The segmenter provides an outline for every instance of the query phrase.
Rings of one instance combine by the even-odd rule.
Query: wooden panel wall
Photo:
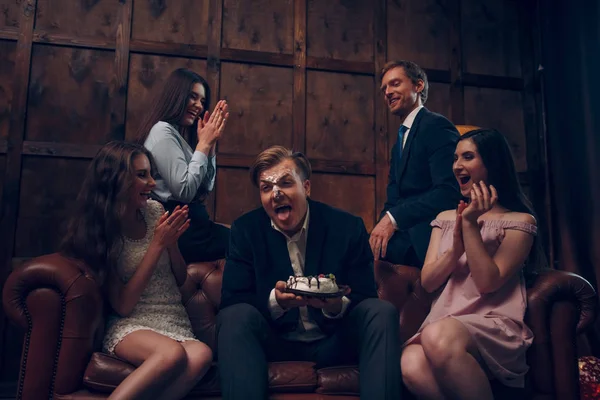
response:
[[[54,251],[90,159],[110,139],[131,139],[148,105],[172,69],[185,66],[207,77],[216,98],[227,98],[231,108],[231,120],[218,148],[218,172],[215,192],[208,199],[209,212],[218,221],[229,223],[245,212],[260,205],[257,192],[250,184],[247,170],[256,154],[271,144],[283,144],[305,152],[314,164],[312,196],[361,216],[371,230],[385,201],[389,156],[400,121],[388,114],[379,89],[378,71],[388,59],[412,59],[427,70],[431,83],[427,107],[447,116],[455,122],[500,128],[510,139],[521,175],[538,205],[543,203],[543,187],[535,183],[542,170],[543,158],[540,152],[533,53],[532,10],[523,1],[443,0],[123,0],[0,0],[0,167],[0,285],[20,260]],[[20,336],[1,314],[0,319],[2,381],[16,379]]]

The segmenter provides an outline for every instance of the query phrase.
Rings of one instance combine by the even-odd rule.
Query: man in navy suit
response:
[[[426,74],[417,64],[405,60],[388,62],[381,72],[381,90],[391,113],[399,117],[403,121],[398,132],[397,141],[392,149],[386,202],[378,223],[371,233],[369,242],[376,260],[380,258],[393,263],[421,267],[425,259],[431,231],[430,223],[440,212],[457,207],[461,197],[456,179],[452,169],[455,148],[459,135],[454,125],[445,117],[427,110],[423,105],[427,99],[429,86]]]
[[[399,326],[398,310],[392,305],[377,298],[373,267],[373,257],[368,240],[368,234],[361,218],[319,202],[309,199],[311,166],[305,156],[277,145],[264,151],[257,158],[251,170],[252,182],[259,188],[262,207],[246,214],[235,221],[231,227],[230,244],[223,276],[221,307],[218,317],[218,360],[224,399],[266,399],[268,394],[267,362],[291,360],[315,362],[318,367],[359,362],[361,399],[400,399]],[[314,276],[333,273],[338,284],[350,286],[345,296],[325,300],[295,295],[285,291],[289,276]]]

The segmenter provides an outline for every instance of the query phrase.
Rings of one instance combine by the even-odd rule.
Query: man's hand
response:
[[[316,308],[322,309],[329,314],[336,315],[340,313],[342,309],[343,302],[341,297],[332,298],[326,299],[321,299],[312,297],[308,297],[307,300],[309,306]]]
[[[382,258],[386,256],[387,246],[390,239],[393,235],[395,231],[393,224],[387,213],[386,213],[376,226],[371,233],[369,241],[375,260],[379,260],[380,254]]]
[[[291,308],[304,306],[308,305],[307,299],[301,296],[298,296],[292,293],[285,293],[286,286],[286,282],[278,281],[275,287],[275,297],[279,306],[286,310]]]

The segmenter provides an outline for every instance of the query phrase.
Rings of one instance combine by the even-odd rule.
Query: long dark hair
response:
[[[75,209],[68,223],[66,233],[59,248],[63,254],[82,260],[97,273],[102,281],[109,268],[114,267],[123,245],[121,222],[125,214],[129,198],[129,190],[133,183],[134,178],[133,161],[139,155],[146,155],[152,164],[152,157],[148,150],[138,144],[119,141],[112,141],[102,147],[89,166],[83,183],[75,203]]]
[[[508,141],[499,131],[492,129],[478,129],[466,133],[460,137],[459,141],[470,139],[475,145],[488,174],[487,184],[495,187],[498,194],[498,203],[510,211],[528,213],[538,219],[531,203],[523,191],[517,174],[513,156]],[[536,272],[547,267],[547,261],[538,237],[536,236],[524,269],[527,277],[531,277]]]
[[[152,127],[159,121],[163,121],[175,126],[179,125],[185,113],[190,95],[194,84],[199,83],[203,85],[205,92],[204,112],[200,117],[201,119],[210,106],[210,89],[206,80],[198,74],[188,69],[180,68],[172,72],[165,83],[162,91],[152,104],[150,111],[143,120],[135,136],[135,142],[143,146]],[[189,140],[189,132],[195,132],[197,128],[197,121],[190,127],[179,127],[181,136]]]

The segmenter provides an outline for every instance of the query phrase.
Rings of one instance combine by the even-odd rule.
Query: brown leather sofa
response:
[[[55,254],[35,258],[10,275],[3,289],[3,303],[7,315],[25,330],[17,399],[104,399],[133,370],[132,366],[118,359],[98,352],[103,332],[103,301],[96,283],[84,264]],[[575,344],[576,334],[589,327],[595,317],[597,300],[595,291],[587,281],[576,275],[557,271],[549,271],[539,275],[529,292],[527,322],[535,334],[535,340],[528,354],[530,369],[526,390],[516,391],[495,387],[496,398],[557,399],[579,399],[577,358]],[[269,379],[273,399],[358,399],[357,366],[343,366],[315,370],[312,363],[300,362],[270,363]],[[380,262],[376,264],[375,271],[380,297],[393,303],[399,309],[402,341],[417,330],[429,309],[431,297],[420,287],[418,269]],[[215,317],[219,304],[223,262],[193,264],[189,266],[187,280],[182,288],[183,298],[196,335],[215,349]],[[188,398],[219,398],[218,370],[215,365]]]

